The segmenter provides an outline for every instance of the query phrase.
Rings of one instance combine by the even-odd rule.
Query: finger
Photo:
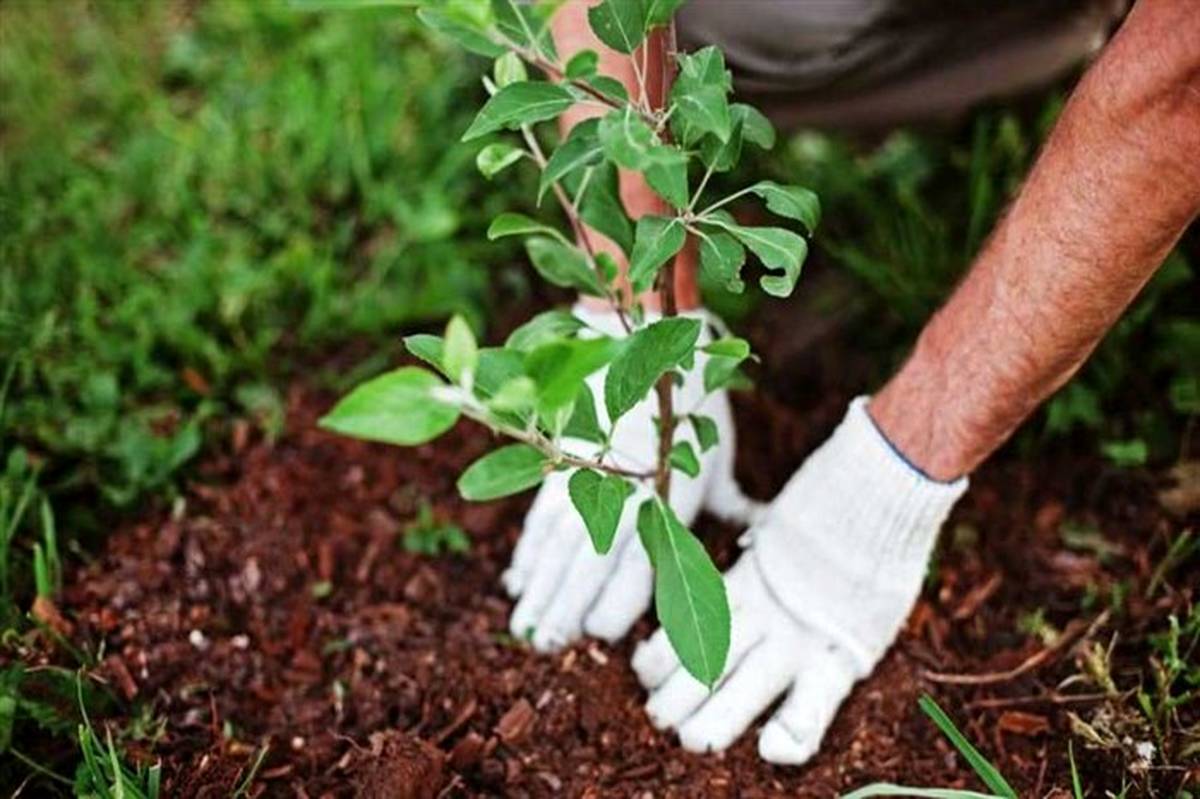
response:
[[[624,637],[633,625],[649,606],[653,590],[653,572],[645,552],[640,543],[631,536],[620,553],[614,574],[603,588],[599,597],[585,618],[584,629],[587,634],[612,642]]]
[[[679,726],[709,699],[723,690],[723,682],[712,691],[697,680],[683,668],[678,668],[651,696],[646,705],[646,710],[653,724],[660,729]],[[721,681],[729,680],[731,675],[737,673],[761,645],[763,639],[759,630],[749,618],[735,618],[731,633],[730,649],[727,658],[727,670]]]
[[[559,519],[568,511],[566,490],[548,482],[539,491],[525,519],[522,533],[515,548],[510,565],[500,579],[510,597],[516,598],[523,592],[545,543],[555,530]]]
[[[759,738],[759,754],[765,761],[779,764],[798,765],[804,763],[818,751],[822,739],[842,702],[848,695],[855,681],[855,668],[849,657],[831,645],[809,647],[791,693],[774,717],[764,726]]]
[[[664,631],[660,628],[648,639],[640,643],[635,650],[631,664],[641,684],[649,690],[653,690],[663,683],[681,665]]]
[[[567,568],[560,588],[539,622],[532,639],[533,648],[542,652],[552,652],[579,638],[583,630],[583,620],[613,574],[632,531],[619,531],[616,543],[617,552],[606,555],[597,554],[582,523],[575,519],[570,523],[560,525],[559,535],[577,540],[575,552]]]
[[[546,539],[530,571],[530,576],[524,591],[513,612],[510,621],[510,631],[516,637],[525,638],[535,632],[546,609],[551,604],[558,591],[579,541],[557,527]]]
[[[687,719],[678,728],[681,743],[685,749],[695,752],[720,751],[732,744],[766,708],[785,691],[795,676],[796,657],[772,641],[752,649],[727,680]]]

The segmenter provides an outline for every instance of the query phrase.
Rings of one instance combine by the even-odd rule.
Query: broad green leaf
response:
[[[672,467],[693,478],[697,477],[700,472],[700,465],[697,455],[689,442],[681,441],[674,444],[669,454],[669,462]]]
[[[731,112],[735,121],[740,121],[743,129],[744,138],[764,150],[770,150],[775,146],[776,135],[773,125],[762,113],[752,106],[744,104],[736,103],[731,106]]]
[[[490,347],[479,349],[474,385],[476,392],[485,397],[492,396],[504,383],[523,373],[523,361],[519,352],[503,348]],[[443,362],[444,343],[442,337],[426,334],[418,334],[405,337],[404,344],[411,353],[436,369],[449,379],[449,374]]]
[[[711,342],[700,349],[710,355],[731,358],[740,361],[750,357],[751,351],[749,343],[744,339],[732,336],[727,336]]]
[[[710,689],[723,673],[729,649],[731,620],[725,585],[720,574],[699,541],[679,520],[671,508],[656,497],[645,502],[639,511],[638,528],[644,545],[648,542],[655,549],[651,559],[655,569],[655,602],[658,619],[685,670]]]
[[[659,26],[668,24],[677,10],[683,5],[686,0],[646,0],[646,16],[649,27]]]
[[[492,39],[486,28],[480,26],[464,16],[426,7],[418,10],[417,16],[429,28],[454,40],[466,49],[477,54],[492,58],[498,57],[506,53],[506,48]]]
[[[645,0],[605,0],[600,5],[589,8],[588,19],[593,32],[600,40],[611,48],[625,54],[632,54],[645,38],[647,27]]]
[[[497,27],[511,41],[523,47],[532,47],[537,50],[550,61],[557,61],[557,55],[552,37],[546,21],[540,14],[536,4],[527,3],[522,0],[492,0],[491,4]]]
[[[599,423],[596,412],[595,398],[587,383],[583,383],[574,404],[572,413],[563,431],[565,437],[578,439],[594,443],[603,444],[608,439]]]
[[[749,187],[750,191],[764,199],[769,210],[781,216],[799,221],[803,224],[810,234],[814,232],[820,220],[820,204],[816,194],[805,187],[783,185],[770,181],[762,181]]]
[[[621,348],[620,342],[606,337],[591,339],[576,339],[550,342],[534,349],[525,356],[525,372],[538,384],[538,403],[540,409],[551,410],[567,406],[576,399],[586,378],[609,363]]]
[[[960,753],[988,788],[996,794],[1007,799],[1017,799],[1018,795],[1001,774],[997,768],[990,762],[971,744],[937,703],[929,695],[922,695],[918,701],[919,707],[938,727]]]
[[[628,276],[634,291],[639,293],[647,291],[652,287],[662,265],[677,254],[684,246],[686,239],[686,231],[678,219],[655,216],[644,216],[638,220]]]
[[[501,88],[516,83],[528,80],[528,73],[524,63],[516,53],[510,51],[496,58],[493,67],[493,76],[496,86]]]
[[[601,271],[601,276],[605,284],[610,285],[616,279],[620,272],[620,268],[617,262],[613,256],[607,252],[601,251],[595,253],[595,260]]]
[[[687,88],[703,85],[714,86],[727,93],[732,90],[732,75],[726,68],[724,57],[720,49],[714,46],[708,46],[691,53],[686,53],[678,55],[679,71],[676,81],[684,83]]]
[[[487,232],[488,240],[495,240],[506,236],[539,234],[547,235],[560,240],[564,238],[559,231],[545,224],[520,213],[506,212],[500,214],[492,221]]]
[[[497,174],[517,162],[525,155],[525,151],[520,148],[504,143],[492,143],[480,150],[476,158],[476,165],[480,173],[489,180]]]
[[[429,334],[413,334],[402,339],[409,352],[445,375],[446,371],[443,365],[443,341],[441,337]]]
[[[577,80],[591,77],[595,75],[597,71],[599,57],[597,52],[593,50],[580,50],[569,59],[564,69],[567,78]]]
[[[579,204],[581,218],[588,225],[611,239],[627,255],[633,247],[634,231],[620,198],[617,171],[612,164],[607,162],[594,167],[584,195]],[[578,192],[578,180],[567,182],[571,192]],[[573,177],[579,177],[577,172]]]
[[[692,424],[701,452],[707,452],[719,443],[719,432],[716,422],[710,417],[698,414],[690,414],[689,419]]]
[[[473,376],[478,364],[478,348],[473,332],[465,320],[456,314],[447,325],[443,341],[442,364],[447,375],[454,383],[464,383],[469,375]]]
[[[582,518],[597,553],[603,555],[610,551],[626,500],[635,490],[627,480],[615,475],[604,475],[589,469],[580,469],[572,474],[568,482],[568,492],[572,503]]]
[[[609,99],[623,105],[630,101],[628,91],[622,82],[612,77],[604,75],[597,75],[587,79],[589,85]]]
[[[487,101],[463,136],[461,141],[469,141],[505,128],[514,129],[524,125],[554,118],[571,106],[575,100],[570,91],[555,83],[526,81],[511,84],[502,88]]]
[[[569,311],[554,309],[539,314],[512,332],[505,342],[505,346],[523,352],[528,351],[543,343],[556,339],[571,338],[586,325]]]
[[[683,152],[667,145],[655,149],[652,153],[653,162],[645,168],[644,177],[652,189],[676,209],[685,209],[690,201],[688,189],[687,170],[688,163],[687,157]]]
[[[727,142],[731,136],[732,124],[730,110],[725,92],[720,87],[709,85],[699,85],[687,91],[680,91],[678,85],[672,92],[672,98],[676,108],[674,119],[678,119],[684,132],[683,140],[685,144],[691,144],[706,134],[711,134],[722,142]]]
[[[700,320],[684,317],[668,317],[634,332],[626,341],[622,350],[612,361],[605,382],[605,403],[610,421],[614,422],[644,398],[659,377],[691,356],[702,326]]]
[[[410,366],[392,371],[362,383],[341,400],[319,422],[320,427],[344,435],[367,440],[409,446],[425,443],[450,429],[460,416],[458,408],[436,399],[435,390],[444,385],[436,376],[422,368]]]
[[[488,407],[494,411],[518,414],[522,414],[532,409],[536,403],[537,386],[531,378],[523,375],[519,375],[502,384],[487,402]]]
[[[536,270],[549,282],[560,287],[575,288],[586,293],[603,296],[603,289],[594,270],[590,267],[583,253],[576,247],[567,245],[557,240],[544,237],[533,237],[526,240],[526,250]]]
[[[699,244],[700,263],[702,272],[716,283],[735,293],[741,293],[744,289],[744,283],[741,278],[741,269],[746,259],[745,247],[733,235],[720,231],[710,231],[701,236]]]
[[[748,227],[725,221],[716,223],[732,234],[757,255],[768,269],[782,270],[783,275],[767,275],[761,278],[760,283],[766,293],[779,297],[786,297],[790,295],[799,276],[803,262],[807,255],[808,245],[802,236],[786,229],[773,227]]]
[[[745,381],[739,370],[739,366],[750,354],[750,346],[745,340],[735,337],[727,337],[706,345],[702,350],[710,356],[704,368],[703,377],[705,391],[710,392],[725,388],[740,387]]]
[[[470,501],[486,501],[514,494],[538,485],[550,468],[550,463],[540,451],[526,444],[511,444],[493,451],[471,464],[458,479],[457,486],[462,497]]]
[[[597,136],[598,119],[589,119],[574,126],[566,138],[549,158],[539,180],[538,201],[540,202],[545,193],[555,182],[580,169],[598,164],[603,160],[603,150]]]
[[[627,169],[641,171],[655,162],[654,151],[662,146],[658,137],[645,121],[629,106],[625,108],[611,111],[599,120],[597,131],[598,138],[606,156],[618,165]]]

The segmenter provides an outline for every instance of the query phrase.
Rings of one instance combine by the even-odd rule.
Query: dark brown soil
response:
[[[813,762],[802,768],[772,768],[758,759],[752,734],[722,756],[691,756],[649,725],[641,709],[645,697],[627,664],[633,643],[653,630],[648,617],[621,647],[587,641],[553,657],[538,656],[506,634],[510,603],[497,584],[520,530],[529,495],[479,506],[462,503],[452,485],[461,468],[494,444],[480,428],[463,424],[434,444],[403,451],[322,434],[313,424],[333,396],[297,387],[290,396],[287,432],[274,444],[237,435],[228,453],[209,459],[172,513],[153,514],[114,532],[100,558],[72,578],[60,610],[74,623],[76,642],[108,653],[100,676],[128,700],[147,702],[167,721],[161,741],[133,748],[164,763],[164,796],[227,796],[264,744],[270,747],[249,795],[407,797],[473,796],[828,797],[875,780],[982,790],[969,768],[916,707],[920,694],[931,693],[1025,797],[1067,796],[1070,718],[1152,739],[1128,697],[1108,700],[1081,674],[1082,647],[1063,647],[1020,676],[977,687],[935,681],[928,672],[973,675],[1011,670],[1043,650],[1042,640],[1020,629],[1019,619],[1039,608],[1056,628],[1077,631],[1100,613],[1115,585],[1126,592],[1122,609],[1083,639],[1114,647],[1111,672],[1121,690],[1151,684],[1144,633],[1164,629],[1167,612],[1185,614],[1198,593],[1194,563],[1174,572],[1151,600],[1144,591],[1168,541],[1189,524],[1160,510],[1152,477],[1046,448],[1035,461],[1008,454],[983,469],[946,529],[933,577],[900,642],[848,701]],[[741,479],[752,493],[768,498],[837,421],[850,395],[767,378],[768,390],[737,399]],[[1134,785],[1128,796],[1170,796],[1198,779],[1181,765],[1133,775],[1129,750],[1086,746],[1080,738],[1074,746],[1090,797]],[[473,542],[469,555],[418,556],[402,549],[402,533],[426,500],[437,518],[461,525]],[[699,526],[721,566],[735,558],[737,530],[706,521]],[[1065,523],[1103,534],[1104,550],[1066,547],[1060,533]],[[1183,738],[1173,736],[1171,755],[1183,750]]]

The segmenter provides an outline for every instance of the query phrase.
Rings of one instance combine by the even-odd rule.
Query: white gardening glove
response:
[[[838,708],[856,681],[868,675],[897,635],[917,598],[938,529],[967,486],[966,477],[951,483],[934,482],[905,461],[881,434],[866,411],[867,397],[852,401],[847,415],[830,439],[810,456],[748,535],[750,547],[725,576],[733,620],[727,670],[711,693],[683,669],[661,629],[635,651],[632,667],[651,693],[646,709],[656,727],[676,729],[685,748],[699,752],[725,749],[786,690],[790,695],[759,734],[759,753],[766,761],[800,765],[815,753]]]
[[[511,634],[529,638],[537,650],[549,653],[587,634],[612,641],[623,637],[651,603],[653,572],[635,529],[637,508],[650,493],[642,486],[626,502],[612,548],[605,556],[597,554],[567,491],[568,474],[553,473],[544,481],[528,514],[510,566],[501,579],[510,596],[519,599],[510,619]],[[676,470],[672,478],[672,506],[683,523],[690,523],[703,507],[723,518],[748,524],[758,505],[744,496],[733,478],[734,432],[728,399],[724,391],[705,395],[702,376],[705,356],[698,352],[695,368],[687,373],[683,386],[675,390],[676,413],[697,413],[714,419],[720,436],[719,444],[702,454],[690,422],[681,419],[674,441],[689,441],[702,464],[698,477],[690,478]],[[654,393],[619,419],[608,461],[639,472],[654,469],[657,455],[656,425],[657,403]],[[615,313],[599,312],[577,305],[572,312],[594,330],[616,337],[625,335]],[[567,439],[562,447],[573,454],[589,458],[599,450],[595,443]],[[587,379],[594,396],[602,399],[605,370]],[[597,415],[605,430],[609,424],[603,401],[597,401]],[[699,342],[712,340],[707,323]],[[686,314],[708,321],[707,313]]]

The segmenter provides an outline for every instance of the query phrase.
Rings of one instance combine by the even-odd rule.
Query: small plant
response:
[[[417,518],[407,525],[403,532],[402,545],[405,551],[417,554],[436,556],[446,552],[461,554],[469,553],[471,542],[466,533],[457,525],[437,519],[432,508],[427,502],[423,502],[419,508]]]
[[[730,638],[730,613],[722,578],[700,543],[670,509],[671,472],[698,473],[698,458],[690,443],[675,440],[678,425],[691,423],[702,452],[717,443],[714,421],[674,407],[674,384],[703,361],[703,384],[710,393],[739,382],[738,365],[751,355],[748,342],[730,335],[700,346],[701,321],[678,315],[674,295],[674,258],[690,235],[698,241],[701,271],[735,293],[745,289],[741,271],[749,249],[769,271],[759,281],[767,295],[790,296],[808,250],[806,235],[784,226],[743,226],[729,212],[730,204],[753,195],[765,201],[766,209],[812,234],[821,213],[816,196],[805,188],[764,181],[719,198],[706,196],[711,177],[735,167],[747,143],[769,150],[775,139],[771,124],[750,105],[730,102],[731,78],[720,50],[710,47],[688,54],[675,53],[672,16],[684,0],[606,0],[588,11],[591,28],[605,45],[631,57],[639,86],[635,97],[616,79],[597,72],[598,53],[583,51],[563,62],[547,29],[555,3],[520,3],[515,0],[451,0],[427,4],[417,12],[426,24],[494,62],[493,75],[483,80],[490,96],[462,138],[485,141],[476,165],[489,178],[520,163],[540,169],[538,198],[554,197],[570,232],[519,213],[502,213],[490,224],[489,239],[521,235],[534,269],[550,283],[609,301],[628,336],[619,339],[601,335],[561,309],[541,314],[514,332],[501,347],[480,347],[464,319],[452,318],[443,337],[423,335],[405,339],[409,350],[437,371],[408,365],[359,385],[320,422],[325,428],[350,436],[408,446],[421,444],[448,430],[463,416],[515,441],[475,461],[457,482],[465,499],[484,501],[530,489],[554,471],[569,471],[569,493],[598,553],[608,553],[626,502],[638,496],[637,530],[655,571],[657,616],[686,669],[704,684],[712,686],[724,669]],[[657,406],[655,465],[642,471],[619,467],[608,456],[613,427],[653,390]],[[630,220],[617,193],[617,169],[640,172],[670,212]],[[581,123],[548,155],[533,129],[579,103],[604,110],[603,116]],[[662,108],[647,102],[648,36],[661,36],[666,46],[670,90]],[[615,259],[593,249],[583,232],[585,224],[613,239],[628,257],[628,293],[620,282]],[[602,399],[611,427],[601,426],[586,378],[607,367]],[[661,298],[662,318],[649,318],[636,296],[655,288]],[[596,443],[600,454],[585,458],[572,452],[567,438]],[[516,131],[516,142],[492,140],[493,133]],[[530,79],[528,66],[542,72],[549,80]]]

